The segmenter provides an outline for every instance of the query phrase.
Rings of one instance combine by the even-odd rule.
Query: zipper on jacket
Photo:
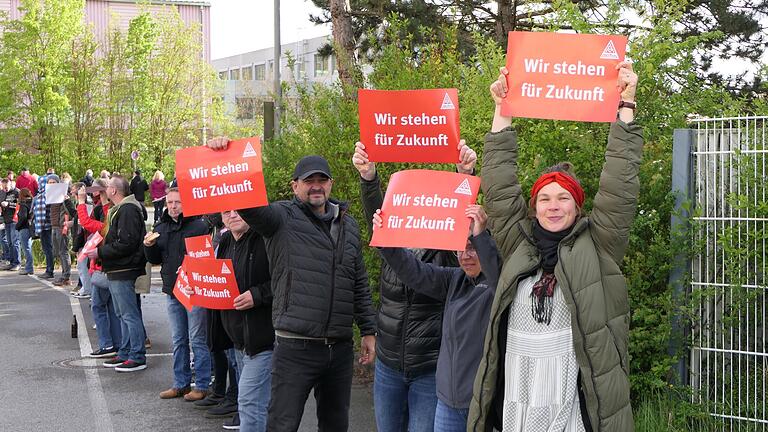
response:
[[[406,374],[406,363],[405,359],[406,353],[406,332],[408,327],[411,304],[411,296],[409,295],[409,291],[405,284],[402,284],[403,288],[403,293],[405,297],[406,301],[406,307],[404,317],[402,322],[403,326],[401,330],[401,370],[405,376]]]
[[[325,233],[329,240],[333,251],[332,255],[331,282],[331,294],[329,298],[328,312],[324,326],[324,334],[322,335],[327,337],[328,329],[333,310],[333,307],[335,295],[335,283],[336,261],[338,245],[342,245],[343,243],[344,224],[343,224],[345,212],[340,210],[339,218],[339,225],[340,223],[338,243],[334,244],[333,238],[330,232],[330,227],[326,230],[324,226],[321,230]]]

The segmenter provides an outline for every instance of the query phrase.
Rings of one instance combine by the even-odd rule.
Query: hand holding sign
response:
[[[367,181],[373,181],[376,174],[375,162],[370,162],[364,144],[358,141],[355,146],[355,151],[352,158],[353,164],[360,174],[361,177]]]
[[[472,221],[471,226],[471,231],[473,236],[477,236],[481,234],[486,228],[488,217],[485,211],[481,205],[473,204],[468,206],[465,213]]]

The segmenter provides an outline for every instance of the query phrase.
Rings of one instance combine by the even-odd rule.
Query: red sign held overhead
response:
[[[397,91],[369,90],[359,89],[358,93],[360,132],[360,141],[365,145],[370,161],[377,162],[455,163],[459,161],[458,143],[460,139],[458,97],[456,89],[405,90]]]
[[[263,206],[268,204],[264,181],[261,154],[261,145],[258,136],[229,142],[227,149],[222,151],[215,151],[205,147],[195,147],[176,150],[176,170],[180,194],[184,207],[184,215],[191,216],[227,210]]]
[[[187,255],[194,258],[215,258],[215,255],[210,236],[206,235],[202,235],[204,236],[189,237],[185,239],[185,243]]]
[[[620,94],[617,86],[618,72],[615,67],[624,58],[627,41],[626,36],[610,35],[575,34],[534,32],[509,32],[507,53],[508,93],[502,104],[502,115],[518,117],[595,122],[615,122]]]
[[[233,271],[232,260],[224,259],[194,258],[190,256],[186,256],[179,271],[173,293],[177,299],[190,311],[193,305],[210,309],[219,309],[223,310],[234,309],[234,299],[240,294]],[[181,288],[188,287],[195,292],[191,295],[187,295]]]
[[[466,207],[475,202],[480,186],[480,177],[443,171],[421,170],[399,171],[391,176],[382,208],[383,227],[374,229],[370,246],[391,247],[408,247],[450,250],[464,250],[469,232],[470,220],[465,214]]]

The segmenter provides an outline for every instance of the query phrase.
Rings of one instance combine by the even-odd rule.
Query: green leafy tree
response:
[[[83,25],[84,0],[21,0],[19,8],[23,16],[17,20],[4,19],[0,24],[3,30],[0,46],[0,119],[6,127],[6,133],[27,152],[41,152],[41,161],[46,165],[57,165],[61,162],[63,138],[60,129],[68,120],[70,105],[66,92],[72,78],[68,70],[71,48]]]

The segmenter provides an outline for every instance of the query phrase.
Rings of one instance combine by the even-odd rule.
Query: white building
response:
[[[213,60],[212,64],[224,84],[223,97],[227,111],[236,112],[238,120],[251,119],[261,114],[262,102],[272,100],[274,77],[274,49],[271,47],[251,52]],[[281,78],[283,82],[307,84],[314,83],[329,85],[338,81],[338,73],[334,56],[321,56],[317,51],[332,40],[330,36],[323,36],[282,45],[281,66]]]

